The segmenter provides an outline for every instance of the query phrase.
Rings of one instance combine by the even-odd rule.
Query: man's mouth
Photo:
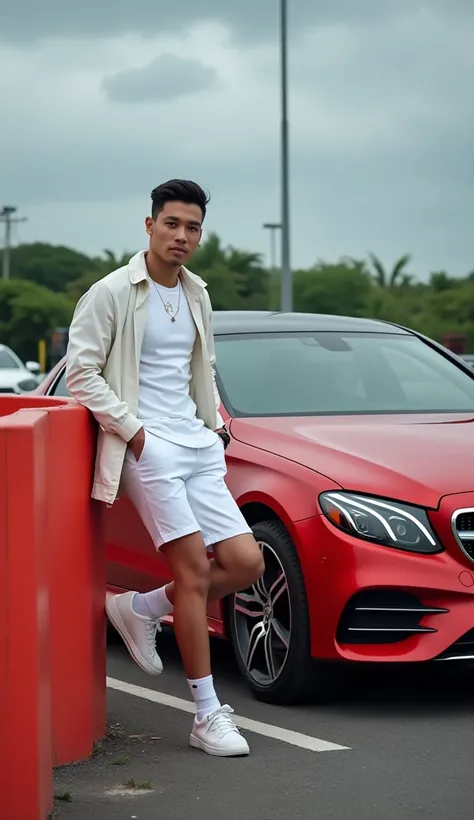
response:
[[[171,252],[174,253],[181,255],[185,255],[186,253],[186,249],[182,247],[176,246],[171,248]]]

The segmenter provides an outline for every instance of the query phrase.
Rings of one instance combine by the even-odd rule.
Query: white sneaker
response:
[[[220,707],[199,721],[196,717],[190,737],[190,745],[211,755],[224,757],[249,755],[250,750],[248,744],[230,716],[234,711],[228,704]]]
[[[106,609],[108,617],[121,636],[132,657],[141,668],[150,675],[159,675],[163,670],[163,664],[156,650],[156,633],[161,630],[160,622],[135,613],[132,607],[132,601],[137,592],[129,592],[122,594],[109,596],[106,601]]]

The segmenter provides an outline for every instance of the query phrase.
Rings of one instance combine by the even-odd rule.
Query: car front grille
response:
[[[471,660],[474,659],[474,629],[471,629],[460,638],[435,660],[462,660],[467,659]]]
[[[460,548],[464,554],[470,561],[474,562],[474,509],[463,509],[455,512],[452,518],[452,528],[454,536]]]
[[[420,625],[424,616],[446,614],[449,610],[431,606],[424,606],[414,594],[396,590],[369,590],[357,594],[348,602],[341,617],[338,628],[337,639],[339,643],[365,645],[390,644],[399,642],[416,635],[436,632],[436,628]]]
[[[0,393],[6,394],[5,393],[9,394],[13,394],[15,392],[13,388],[0,387]]]

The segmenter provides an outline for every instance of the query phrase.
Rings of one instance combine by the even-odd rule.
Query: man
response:
[[[151,215],[144,220],[150,247],[134,256],[128,264],[95,283],[77,304],[70,329],[67,359],[67,385],[71,395],[92,412],[100,425],[92,497],[112,505],[120,490],[133,501],[155,545],[169,561],[174,582],[145,594],[130,592],[109,598],[106,612],[138,665],[152,676],[162,672],[162,664],[156,650],[156,634],[161,618],[173,611],[175,633],[196,711],[189,743],[214,756],[248,755],[250,748],[231,718],[232,709],[219,702],[213,684],[206,610],[208,600],[216,600],[256,582],[264,571],[262,553],[225,483],[225,447],[230,440],[218,410],[220,402],[215,381],[215,360],[211,306],[205,283],[183,266],[199,245],[208,199],[199,185],[185,180],[172,180],[153,189]],[[207,553],[211,547],[214,557],[210,562]]]

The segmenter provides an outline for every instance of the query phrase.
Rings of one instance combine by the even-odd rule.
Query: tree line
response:
[[[463,334],[466,339],[466,353],[474,349],[474,272],[464,277],[452,277],[445,271],[434,271],[425,283],[416,278],[409,255],[402,256],[387,269],[375,254],[369,254],[367,259],[342,258],[335,262],[318,261],[311,268],[294,270],[294,310],[301,312],[327,313],[375,318],[411,327],[439,341],[447,334]],[[0,342],[9,345],[24,359],[36,358],[38,339],[49,339],[55,327],[68,327],[77,300],[97,280],[129,260],[133,251],[118,258],[108,249],[99,257],[91,257],[64,246],[35,243],[19,245],[11,250],[11,279],[0,282]],[[190,267],[206,281],[215,310],[279,310],[279,272],[266,268],[260,254],[223,245],[219,237],[212,233],[197,251]]]

